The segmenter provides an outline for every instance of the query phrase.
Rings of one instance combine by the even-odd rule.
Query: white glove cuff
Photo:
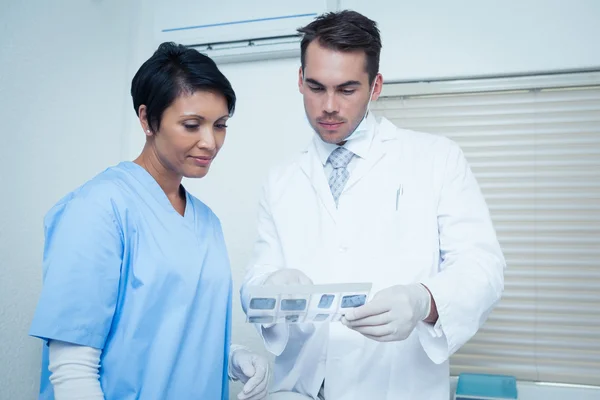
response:
[[[431,311],[431,305],[432,301],[431,299],[431,295],[426,287],[422,284],[416,285],[419,287],[421,295],[420,301],[417,303],[421,305],[419,316],[419,320],[422,321],[426,320],[429,316]]]

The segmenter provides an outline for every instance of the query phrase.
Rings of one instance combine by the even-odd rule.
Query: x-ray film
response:
[[[273,298],[253,298],[250,304],[250,308],[260,310],[270,310],[274,309],[276,304],[276,300]]]
[[[362,305],[365,304],[366,300],[366,296],[362,294],[355,294],[351,295],[347,295],[342,297],[340,306],[342,309],[345,308],[354,308]]]
[[[362,306],[368,299],[372,284],[368,283],[352,283],[350,284],[297,285],[276,285],[258,286],[249,288],[250,299],[247,314],[247,322],[260,324],[283,323],[291,324],[300,323],[323,323],[340,321],[347,309]]]

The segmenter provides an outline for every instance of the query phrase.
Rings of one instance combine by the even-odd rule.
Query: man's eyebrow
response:
[[[324,87],[324,85],[316,80],[311,78],[307,78],[306,81],[306,82],[317,86]]]
[[[361,82],[354,80],[350,80],[336,86],[336,88],[345,88],[349,86],[361,86]],[[306,78],[306,82],[316,86],[322,87],[326,86],[316,80],[311,78]]]
[[[350,86],[361,86],[361,82],[353,80],[351,80],[346,82],[345,82],[337,86],[337,88],[344,88]]]

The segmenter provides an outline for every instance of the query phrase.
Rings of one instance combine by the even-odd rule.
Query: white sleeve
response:
[[[501,297],[504,286],[504,275],[505,261],[495,233],[486,203],[474,176],[460,148],[456,144],[451,143],[444,168],[445,174],[442,183],[438,206],[438,223],[441,263],[439,273],[422,282],[429,289],[437,306],[439,318],[434,326],[423,323],[419,324],[418,330],[421,343],[432,361],[439,363],[444,362],[477,332]]]
[[[49,369],[51,373],[50,380],[54,389],[54,400],[104,400],[104,397],[99,380],[99,369],[101,350],[90,347],[78,345],[61,341],[51,340],[49,343]]]
[[[269,179],[263,187],[259,204],[258,217],[258,237],[255,243],[252,259],[247,270],[246,276],[240,290],[241,294],[241,301],[244,312],[248,311],[249,296],[247,292],[248,287],[256,285],[262,285],[269,274],[278,270],[284,267],[284,260],[278,234],[272,216],[268,193]],[[278,324],[267,326],[256,324],[256,328],[264,343],[267,350],[276,356],[281,355],[287,344],[289,337],[289,330],[287,324]]]

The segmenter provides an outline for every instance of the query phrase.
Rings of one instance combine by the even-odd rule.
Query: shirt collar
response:
[[[362,159],[366,159],[374,136],[374,129],[376,122],[374,115],[370,112],[369,112],[352,134],[347,138],[344,147]],[[315,134],[314,142],[315,141],[317,153],[322,165],[326,164],[329,157],[334,150],[339,146],[336,144],[327,143],[321,140],[319,136]]]

